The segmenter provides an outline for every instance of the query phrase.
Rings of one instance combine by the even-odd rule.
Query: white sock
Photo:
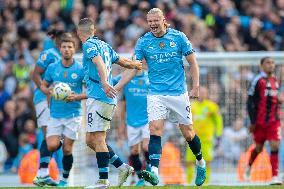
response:
[[[158,167],[152,166],[151,169],[151,170],[157,177],[159,174]]]
[[[125,169],[128,165],[124,163],[122,165],[117,168],[120,170],[120,171]]]
[[[206,163],[204,159],[202,157],[202,159],[198,161],[199,160],[196,160],[196,164],[201,167],[204,168],[206,167]]]
[[[49,169],[47,168],[40,168],[37,173],[37,176],[40,177],[45,177],[49,175]]]

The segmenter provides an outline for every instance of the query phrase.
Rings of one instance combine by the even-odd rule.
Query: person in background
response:
[[[194,125],[193,127],[196,133],[200,138],[202,145],[203,158],[204,158],[207,164],[206,169],[206,173],[207,183],[208,183],[211,170],[211,165],[209,164],[213,161],[214,140],[216,141],[217,145],[219,145],[223,129],[223,121],[221,113],[218,105],[212,101],[208,99],[208,89],[202,85],[200,88],[200,95],[198,100],[193,101],[191,106],[193,117]],[[187,172],[187,181],[189,185],[192,181],[194,171],[195,157],[192,153],[188,147],[186,152]]]
[[[17,173],[21,160],[24,156],[26,154],[33,149],[33,145],[29,143],[29,139],[27,134],[23,133],[21,135],[20,133],[19,140],[19,148],[18,153],[16,157],[13,162],[13,164],[11,170],[13,173]]]
[[[250,178],[251,167],[254,161],[258,155],[262,150],[264,146],[265,141],[269,141],[270,149],[271,147],[270,156],[270,160],[272,168],[272,178],[271,185],[281,185],[282,183],[278,175],[279,171],[279,160],[278,153],[280,142],[280,131],[281,127],[280,116],[280,108],[279,104],[283,103],[283,99],[279,92],[279,83],[278,79],[274,76],[275,69],[275,65],[274,60],[270,57],[263,57],[260,61],[260,66],[261,70],[259,74],[252,80],[250,87],[248,90],[247,109],[249,116],[251,124],[249,127],[250,132],[252,133],[255,144],[255,148],[252,150],[246,170],[244,175],[246,180]]]

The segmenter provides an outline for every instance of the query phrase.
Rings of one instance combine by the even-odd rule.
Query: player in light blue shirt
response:
[[[163,135],[164,121],[167,120],[178,124],[182,133],[189,145],[197,160],[197,174],[195,184],[199,186],[203,184],[205,180],[205,162],[202,157],[200,140],[195,134],[193,129],[189,98],[186,85],[184,65],[183,64],[183,56],[191,64],[190,69],[192,80],[192,89],[189,95],[193,98],[198,98],[199,92],[199,69],[192,45],[184,33],[170,28],[165,19],[163,12],[157,8],[152,8],[147,15],[147,21],[151,31],[147,33],[138,40],[135,49],[135,55],[137,60],[145,59],[148,66],[149,79],[150,85],[149,90],[149,94],[147,98],[147,107],[150,131],[149,154],[151,162],[151,171],[142,171],[142,177],[153,185],[159,184],[158,173],[158,169],[162,150],[161,143],[161,136]]]
[[[40,164],[39,169],[37,173],[37,176],[34,181],[34,184],[38,186],[46,185],[51,186],[55,186],[56,182],[52,180],[49,174],[48,168],[49,160],[47,159],[43,159],[42,157],[50,153],[47,148],[46,139],[46,129],[48,124],[50,120],[50,111],[48,105],[47,99],[43,92],[39,89],[46,70],[49,64],[56,62],[61,59],[61,55],[58,48],[60,42],[60,38],[63,33],[64,32],[60,30],[52,29],[47,33],[53,39],[57,46],[46,50],[42,51],[36,63],[32,78],[37,87],[34,93],[33,100],[36,112],[37,120],[37,125],[41,130],[43,134],[43,140],[40,144]],[[63,156],[61,150],[60,150],[54,154],[59,168],[63,167],[61,161]]]
[[[76,60],[74,60],[72,64],[68,67],[64,66],[61,60],[59,60],[59,61],[49,65],[47,71],[46,69],[45,76],[43,82],[43,83],[47,82],[49,85],[58,83],[59,82],[67,83],[75,94],[81,94],[82,92],[82,88],[84,75],[83,66]],[[61,118],[71,118],[81,116],[81,102],[79,101],[75,101],[67,103],[67,102],[60,100],[56,100],[53,98],[51,98],[50,103],[50,113],[52,118],[60,119]]]
[[[128,144],[131,150],[130,155],[130,159],[132,163],[139,180],[136,184],[136,186],[144,186],[145,184],[141,174],[142,167],[142,163],[138,155],[141,153],[141,146],[144,153],[147,164],[149,164],[149,160],[148,147],[150,135],[149,134],[149,130],[147,110],[147,97],[149,85],[148,75],[147,71],[139,71],[133,79],[129,83],[124,86],[122,93],[122,99],[119,103],[120,107],[120,122],[121,124],[118,130],[119,137],[124,141],[127,132]],[[121,75],[114,78],[114,83],[116,83],[121,79]]]
[[[51,120],[47,128],[47,132],[46,137],[48,149],[52,152],[56,151],[60,146],[60,141],[62,136],[64,137],[63,146],[63,153],[64,155],[62,160],[63,166],[63,173],[58,186],[66,186],[70,171],[72,167],[73,162],[73,158],[72,151],[74,141],[77,139],[77,133],[79,129],[82,122],[81,109],[81,100],[86,98],[86,94],[82,92],[84,73],[83,66],[77,61],[72,57],[75,53],[75,41],[73,36],[69,33],[64,33],[61,38],[60,47],[60,51],[62,55],[62,59],[54,63],[49,65],[45,73],[44,79],[41,85],[41,89],[45,94],[49,96],[52,94],[52,89],[49,88],[58,82],[62,82],[68,84],[73,92],[64,100],[57,100],[52,97],[50,103]],[[46,156],[43,158],[49,158],[52,156]]]
[[[138,61],[133,61],[127,58],[120,57],[112,48],[111,46],[94,36],[95,30],[94,23],[89,18],[80,19],[77,29],[77,33],[83,44],[83,65],[85,70],[87,89],[87,95],[88,99],[86,103],[87,111],[87,134],[86,139],[87,145],[95,151],[99,170],[99,179],[94,186],[89,187],[92,188],[108,187],[110,185],[108,180],[109,162],[111,163],[120,170],[118,184],[120,186],[124,183],[133,170],[131,166],[123,163],[120,159],[106,143],[106,131],[110,128],[110,124],[116,104],[116,92],[122,88],[135,74],[135,71],[127,70],[123,75],[123,77],[117,85],[113,87],[111,72],[113,62],[121,66],[132,69],[142,69],[142,63]]]

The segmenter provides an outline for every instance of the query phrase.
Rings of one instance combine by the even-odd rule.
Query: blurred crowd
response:
[[[196,51],[207,52],[236,51],[284,50],[284,0],[151,0],[147,1],[139,0],[51,0],[47,1],[41,0],[0,0],[0,174],[3,170],[4,162],[15,172],[18,166],[20,158],[29,150],[36,146],[36,122],[34,110],[32,103],[32,96],[34,88],[30,75],[41,50],[50,47],[52,42],[46,35],[46,31],[52,26],[58,29],[62,29],[75,33],[75,26],[82,17],[89,17],[97,22],[97,35],[111,45],[120,53],[132,53],[136,40],[144,33],[148,31],[147,23],[145,19],[148,10],[153,7],[158,7],[163,10],[170,27],[183,31],[191,41]],[[224,121],[224,126],[233,126],[223,132],[227,140],[237,137],[231,143],[242,140],[238,138],[237,131],[244,137],[245,113],[244,107],[246,86],[253,75],[249,68],[243,67],[229,77],[233,80],[224,81],[224,69],[214,69],[214,78],[207,74],[201,76],[207,81],[215,81],[210,83],[204,83],[212,92],[210,98],[221,106],[222,113],[226,113]],[[233,153],[239,154],[240,149],[235,149]],[[124,145],[119,143],[118,148]],[[217,153],[222,154],[222,149]],[[78,41],[78,52],[80,51]],[[226,98],[229,96],[234,98]]]

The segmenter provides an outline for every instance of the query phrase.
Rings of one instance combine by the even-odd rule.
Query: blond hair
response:
[[[78,24],[77,29],[78,29],[84,33],[86,34],[90,34],[89,35],[94,33],[95,29],[95,26],[93,22],[90,18],[84,18],[80,20]]]
[[[153,8],[149,10],[147,14],[147,15],[152,14],[156,14],[160,15],[164,20],[165,18],[164,14],[162,10],[158,8]],[[165,22],[165,26],[167,29],[170,25],[171,24],[167,23],[166,19]]]

